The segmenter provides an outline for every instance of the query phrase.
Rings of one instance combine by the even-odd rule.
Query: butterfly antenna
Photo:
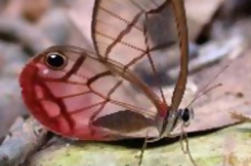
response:
[[[212,86],[204,90],[197,94],[187,106],[186,108],[189,108],[193,103],[197,101],[197,98],[198,100],[201,96],[205,95],[211,91],[223,85],[222,83],[218,83],[218,84]]]
[[[205,95],[209,92],[223,85],[221,84],[223,83],[219,83],[214,85],[210,87],[210,86],[212,83],[213,82],[230,66],[228,65],[227,65],[223,67],[215,76],[210,79],[210,81],[208,81],[206,85],[203,86],[195,96],[190,102],[187,106],[186,108],[190,107],[193,103],[197,101],[197,99],[204,95]]]

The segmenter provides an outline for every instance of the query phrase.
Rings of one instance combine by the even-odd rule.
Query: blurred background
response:
[[[40,51],[52,45],[59,44],[69,44],[92,49],[92,43],[90,33],[91,16],[93,5],[93,0],[0,0],[0,138],[4,137],[15,120],[19,116],[27,117],[27,112],[20,95],[20,89],[18,83],[18,76],[22,68],[29,58],[35,55]],[[189,42],[191,60],[190,65],[191,78],[188,87],[196,92],[200,86],[210,81],[208,80],[221,71],[224,66],[229,63],[234,63],[229,68],[228,74],[223,73],[224,76],[220,82],[225,85],[222,91],[211,94],[218,97],[213,97],[198,104],[198,108],[204,107],[207,113],[218,112],[224,113],[220,116],[225,116],[224,111],[215,110],[215,105],[221,110],[236,110],[237,107],[242,112],[251,112],[249,109],[250,85],[251,57],[249,49],[251,34],[251,0],[184,0],[186,5],[189,29]],[[163,69],[163,75],[169,80],[176,77],[178,60],[179,59],[175,58],[167,65],[172,67],[169,70]],[[135,70],[147,79],[148,75],[148,69],[140,66]],[[215,101],[216,98],[218,103],[210,103],[210,101]],[[224,94],[224,98],[218,94]],[[171,85],[172,81],[166,84]],[[165,63],[161,66],[167,66]],[[235,58],[239,58],[238,62]],[[206,128],[206,124],[202,127]]]

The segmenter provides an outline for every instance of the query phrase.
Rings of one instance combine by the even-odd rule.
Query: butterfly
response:
[[[184,122],[189,121],[190,113],[189,109],[179,109],[186,86],[188,71],[188,33],[184,5],[183,0],[126,0],[122,1],[110,0],[96,0],[93,11],[93,19],[91,27],[94,50],[89,50],[74,46],[67,45],[50,47],[37,55],[28,62],[22,71],[20,77],[20,83],[22,90],[22,95],[25,103],[34,117],[49,130],[63,136],[83,140],[96,140],[107,141],[141,137],[144,136],[154,136],[158,139],[165,137],[170,137],[173,130],[179,121]],[[166,12],[171,13],[175,18],[178,42],[180,54],[180,70],[171,99],[171,104],[167,103],[161,84],[161,78],[157,73],[158,67],[154,60],[160,54],[166,54],[163,50],[174,43],[167,36],[169,30],[168,25],[170,19],[164,16]],[[149,68],[152,73],[152,79],[156,82],[157,88],[153,89],[134,71],[136,65],[143,61],[147,61]],[[161,24],[155,24],[155,19],[159,19]],[[161,36],[156,39],[155,34]]]

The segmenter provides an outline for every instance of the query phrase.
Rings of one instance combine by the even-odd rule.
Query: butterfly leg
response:
[[[138,166],[141,166],[142,164],[143,159],[145,150],[146,150],[148,142],[149,137],[148,136],[148,131],[146,134],[146,137],[145,137],[143,145],[140,152],[139,161]]]
[[[147,139],[149,138],[145,137],[143,145],[141,149],[139,159],[138,166],[141,166],[142,164],[143,159],[145,150],[147,147],[147,142],[148,144]]]
[[[186,154],[187,154],[189,158],[189,159],[194,166],[198,166],[193,157],[191,153],[191,152],[189,144],[188,136],[186,132],[184,130],[185,125],[184,123],[181,127],[181,131],[180,138],[179,143],[180,141],[181,148],[185,155]]]

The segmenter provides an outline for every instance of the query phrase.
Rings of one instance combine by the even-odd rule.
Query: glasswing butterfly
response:
[[[23,70],[20,76],[20,82],[22,89],[23,99],[32,115],[48,129],[63,136],[83,140],[98,140],[105,141],[143,137],[157,137],[157,140],[164,137],[170,137],[172,131],[179,121],[186,122],[189,120],[190,112],[188,109],[179,109],[186,86],[188,71],[188,33],[183,0],[96,0],[93,13],[93,19],[91,27],[94,50],[89,50],[69,45],[59,46],[53,46],[40,53],[29,61]],[[167,103],[161,84],[162,79],[158,74],[158,66],[154,61],[161,54],[167,57],[165,50],[173,43],[177,44],[181,55],[175,55],[180,57],[180,69],[171,100],[170,104]],[[147,61],[150,71],[153,75],[152,79],[156,82],[158,88],[152,89],[134,70],[135,66],[143,61]],[[173,21],[177,23],[173,27],[177,32],[177,36],[178,42],[171,41],[169,21],[172,19],[165,17],[165,13],[169,13],[174,17]],[[158,25],[154,22],[158,18]],[[157,39],[155,35],[159,36]]]

